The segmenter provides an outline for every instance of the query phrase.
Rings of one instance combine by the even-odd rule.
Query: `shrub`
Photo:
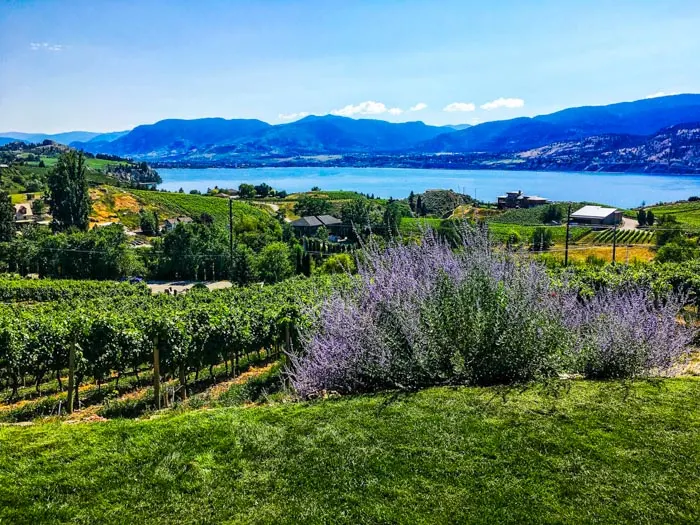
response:
[[[391,389],[412,389],[441,384],[519,384],[553,377],[560,373],[581,371],[588,377],[631,378],[669,371],[685,354],[695,330],[675,320],[683,302],[680,295],[663,295],[657,300],[649,287],[623,286],[602,291],[588,300],[569,281],[568,273],[551,279],[542,264],[514,253],[492,249],[485,230],[474,230],[463,224],[458,227],[460,243],[455,250],[432,231],[427,231],[418,244],[389,243],[385,249],[369,245],[358,263],[358,276],[352,288],[336,293],[309,314],[310,324],[300,331],[301,349],[290,356],[289,379],[299,396],[312,397],[328,391],[351,393]]]
[[[574,295],[555,290],[541,265],[492,250],[485,230],[468,230],[463,224],[460,231],[462,244],[456,252],[429,230],[417,245],[391,244],[385,251],[369,246],[367,257],[359,263],[359,284],[347,294],[337,294],[321,306],[310,329],[302,333],[304,351],[292,357],[291,382],[301,397],[313,396],[325,390],[346,393],[392,388],[408,389],[437,384],[463,383],[482,384],[525,382],[553,375],[561,369],[568,343],[562,320],[575,301]]]
[[[671,370],[688,353],[687,348],[692,341],[696,330],[689,325],[677,322],[677,316],[683,305],[682,296],[672,294],[656,301],[651,291],[643,288],[631,288],[620,290],[605,290],[585,302],[585,306],[578,310],[580,317],[571,324],[576,324],[580,369],[588,378],[633,378]]]

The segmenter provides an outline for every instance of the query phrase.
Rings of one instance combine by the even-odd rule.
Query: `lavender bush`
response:
[[[585,303],[572,327],[576,331],[577,351],[580,371],[589,378],[630,378],[668,372],[681,363],[687,355],[696,330],[684,322],[679,322],[678,317],[685,303],[680,295],[668,294],[656,299],[650,289],[631,287],[601,292]]]
[[[292,384],[301,397],[310,397],[325,391],[349,393],[391,389],[410,389],[443,384],[508,384],[532,381],[582,369],[591,377],[631,377],[646,371],[668,369],[685,351],[690,330],[674,321],[680,305],[676,297],[657,304],[646,291],[608,292],[588,301],[580,301],[577,292],[563,282],[553,283],[543,266],[520,254],[493,249],[486,231],[464,225],[459,229],[456,249],[439,239],[433,231],[426,231],[418,244],[393,243],[387,247],[367,246],[358,267],[357,284],[349,291],[335,294],[313,313],[310,325],[301,332],[302,350],[291,357],[288,373]]]

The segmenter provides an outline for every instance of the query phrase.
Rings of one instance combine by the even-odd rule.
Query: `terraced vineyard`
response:
[[[618,230],[616,241],[618,245],[631,244],[652,244],[654,241],[654,233],[646,230]],[[612,244],[615,233],[613,229],[592,233],[581,241],[590,244]]]

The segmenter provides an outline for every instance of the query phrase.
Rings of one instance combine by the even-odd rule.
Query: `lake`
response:
[[[588,201],[604,203],[626,208],[638,206],[643,202],[649,204],[687,199],[690,195],[700,195],[700,176],[627,174],[577,172],[543,172],[484,170],[397,169],[383,168],[267,168],[245,169],[211,168],[207,169],[158,169],[164,183],[158,187],[172,191],[197,189],[203,192],[216,186],[229,188],[236,187],[242,182],[257,184],[264,182],[279,190],[285,190],[290,193],[310,190],[314,185],[326,190],[352,190],[381,197],[406,198],[412,190],[418,194],[428,189],[452,189],[486,201],[493,201],[507,191],[521,190],[526,194],[542,196],[555,201]]]

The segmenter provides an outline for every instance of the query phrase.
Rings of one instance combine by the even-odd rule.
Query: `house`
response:
[[[26,221],[31,221],[33,218],[33,214],[30,204],[26,203],[24,204],[18,204],[14,206],[15,210],[15,222]]]
[[[504,195],[498,197],[498,209],[521,208],[529,208],[549,203],[548,199],[538,196],[528,196],[523,194],[519,189],[518,191],[514,191],[508,192]]]
[[[596,226],[611,226],[622,223],[622,212],[614,208],[609,208],[593,205],[587,205],[571,214],[571,221],[580,224]]]
[[[167,219],[164,221],[163,228],[166,233],[171,232],[179,223],[185,224],[192,223],[194,220],[189,217],[175,217],[177,218]]]
[[[289,223],[300,235],[312,235],[316,233],[319,227],[323,226],[327,228],[330,233],[333,233],[343,225],[341,220],[329,215],[321,215],[319,216],[306,216]]]

